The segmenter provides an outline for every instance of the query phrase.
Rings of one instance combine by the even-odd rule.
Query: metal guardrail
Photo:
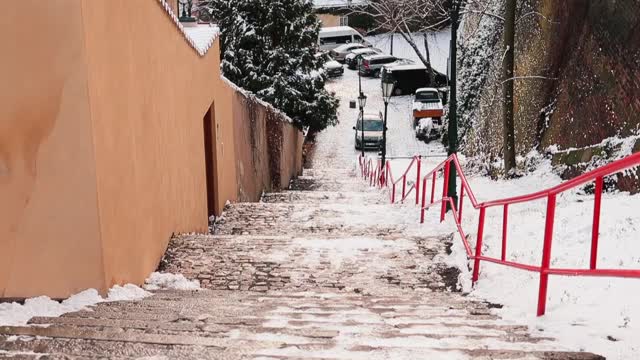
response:
[[[420,173],[421,157],[416,155],[399,180],[394,179],[389,163],[386,164],[384,173],[380,168],[380,161],[375,168],[372,162],[359,157],[362,176],[370,180],[370,184],[382,188],[391,186],[391,203],[395,203],[396,183],[403,182],[402,200],[404,201],[411,191],[416,190],[416,204],[420,204],[420,222],[424,223],[425,211],[436,204],[440,204],[440,221],[444,222],[449,207],[469,260],[474,260],[472,280],[474,284],[478,281],[481,260],[528,271],[540,273],[537,316],[545,315],[549,275],[614,277],[629,278],[640,278],[640,270],[624,269],[601,269],[597,266],[602,197],[605,177],[640,165],[640,152],[627,157],[582,175],[551,188],[525,195],[479,203],[472,190],[456,155],[452,155],[422,177]],[[591,182],[595,182],[594,203],[589,269],[559,268],[551,267],[551,254],[557,195]],[[508,235],[507,228],[510,205],[525,203],[546,198],[547,204],[541,265],[525,264],[507,260],[506,251],[508,243]],[[501,258],[496,258],[482,255],[486,209],[493,207],[503,207]],[[475,250],[472,250],[462,225],[462,216],[465,194],[474,209],[479,210],[479,217]],[[450,170],[454,165],[461,183],[459,202],[455,203],[454,199],[447,196]],[[406,189],[406,176],[413,166],[417,166],[417,180],[409,190]],[[443,184],[442,196],[436,200],[435,188],[440,174],[442,172]],[[427,185],[431,180],[431,192],[427,195]]]

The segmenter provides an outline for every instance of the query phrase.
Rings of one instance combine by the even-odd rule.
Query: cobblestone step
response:
[[[452,273],[453,278],[442,278],[444,264],[433,261],[435,257],[444,252],[450,244],[447,240],[405,236],[388,233],[381,236],[362,238],[350,237],[282,236],[212,236],[197,235],[183,236],[173,239],[163,261],[163,270],[181,274],[200,281],[203,287],[220,290],[247,290],[262,291],[290,289],[296,291],[320,288],[356,289],[365,293],[373,292],[390,285],[401,288],[428,288],[434,290],[444,290],[455,286],[457,271]],[[385,259],[385,266],[369,266],[366,261],[371,258]],[[410,255],[405,257],[402,253]]]
[[[389,203],[386,199],[380,197],[377,192],[353,192],[342,191],[338,192],[334,191],[297,191],[293,190],[291,191],[265,194],[262,199],[262,202],[269,203],[301,203],[305,204],[312,203],[350,204],[356,202],[365,205],[379,205]]]
[[[401,235],[409,228],[417,229],[419,220],[417,211],[407,213],[389,212],[390,207],[381,200],[377,204],[368,203],[360,198],[355,198],[350,200],[346,199],[341,202],[293,203],[242,203],[229,206],[224,215],[215,222],[215,234],[239,235],[249,235],[253,234],[270,235],[313,233],[339,233],[345,236],[357,234],[362,235],[393,232]]]
[[[160,355],[183,358],[228,358],[249,359],[262,357],[289,359],[297,358],[386,359],[392,354],[397,358],[422,358],[427,354],[440,358],[460,355],[464,358],[499,359],[598,359],[594,355],[553,351],[556,347],[548,338],[531,336],[526,327],[496,321],[485,303],[464,301],[452,293],[429,293],[419,296],[409,293],[384,296],[367,296],[337,291],[293,294],[276,292],[263,295],[253,293],[214,291],[187,292],[172,291],[158,293],[152,297],[136,302],[119,302],[98,304],[94,310],[69,314],[58,318],[35,318],[30,323],[47,326],[0,328],[0,348],[11,352],[59,355],[72,354],[81,358],[107,356],[111,358],[125,358]],[[136,315],[156,313],[159,306],[167,316],[136,320]],[[442,306],[448,302],[453,306]]]

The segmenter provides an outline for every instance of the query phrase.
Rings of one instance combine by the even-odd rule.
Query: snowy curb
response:
[[[172,9],[166,0],[157,0],[165,10],[168,15],[183,35],[185,39],[190,45],[193,48],[197,51],[200,56],[204,56],[213,45],[221,30],[215,25],[201,25],[191,28],[184,27],[180,22],[177,16],[173,13]]]
[[[88,307],[102,302],[138,300],[150,296],[150,293],[132,284],[127,284],[123,286],[116,285],[109,290],[107,298],[102,298],[96,289],[89,289],[76,294],[61,302],[55,301],[46,296],[32,298],[25,300],[24,304],[14,303],[6,303],[0,304],[0,326],[25,326],[32,317],[56,317],[68,313],[88,309]]]
[[[154,295],[147,291],[172,289],[177,290],[201,290],[199,282],[195,280],[189,280],[180,274],[160,273],[154,272],[145,281],[144,289],[131,284],[113,286],[109,291],[106,298],[101,297],[96,289],[89,289],[76,294],[61,302],[56,301],[46,296],[31,298],[25,300],[24,304],[14,303],[0,303],[0,326],[25,326],[32,317],[57,317],[66,313],[89,309],[89,307],[103,302],[128,301],[139,300]]]
[[[145,282],[144,289],[152,291],[157,290],[173,289],[176,290],[201,290],[199,281],[195,280],[188,280],[183,274],[176,274],[153,272]]]

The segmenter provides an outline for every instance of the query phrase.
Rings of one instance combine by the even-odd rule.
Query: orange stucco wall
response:
[[[226,201],[255,201],[263,191],[287,185],[290,178],[301,171],[302,138],[299,131],[285,121],[268,121],[267,110],[261,106],[260,147],[254,148],[248,143],[253,119],[239,104],[242,95],[220,79],[218,42],[203,56],[199,56],[156,0],[58,0],[54,1],[22,0],[6,8],[0,20],[0,44],[5,51],[0,59],[0,167],[0,298],[48,295],[59,299],[88,288],[97,288],[103,293],[114,284],[141,283],[157,266],[173,232],[206,231],[208,207],[203,119],[211,108],[215,204],[213,210],[220,215]],[[269,132],[279,133],[277,149]],[[29,22],[39,26],[25,26],[23,14],[28,14]],[[252,174],[259,174],[255,182],[248,182]]]
[[[287,188],[291,179],[302,173],[302,147],[304,139],[301,132],[289,122],[287,118],[241,92],[231,89],[232,93],[233,125],[235,129],[235,159],[236,163],[238,200],[248,202],[260,200],[262,192],[275,191]]]
[[[219,53],[217,44],[203,57],[197,56],[157,2],[121,0],[100,1],[84,0],[82,4],[88,57],[89,93],[97,169],[97,185],[106,281],[107,286],[125,282],[140,283],[155,269],[173,232],[207,231],[207,217],[203,118],[214,101],[219,80]],[[224,119],[224,101],[215,102],[216,119],[215,134],[219,149],[216,161],[217,168],[224,167],[226,152]]]
[[[0,297],[21,297],[45,294],[60,298],[90,287],[104,288],[104,280],[99,227],[95,168],[86,74],[86,51],[83,38],[81,9],[76,0],[41,1],[37,0],[22,0],[5,7],[0,18],[0,45],[2,49],[0,60],[0,179]]]

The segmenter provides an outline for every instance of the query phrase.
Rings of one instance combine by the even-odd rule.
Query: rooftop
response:
[[[313,0],[314,6],[316,8],[341,8],[346,7],[363,5],[367,3],[367,0]]]

